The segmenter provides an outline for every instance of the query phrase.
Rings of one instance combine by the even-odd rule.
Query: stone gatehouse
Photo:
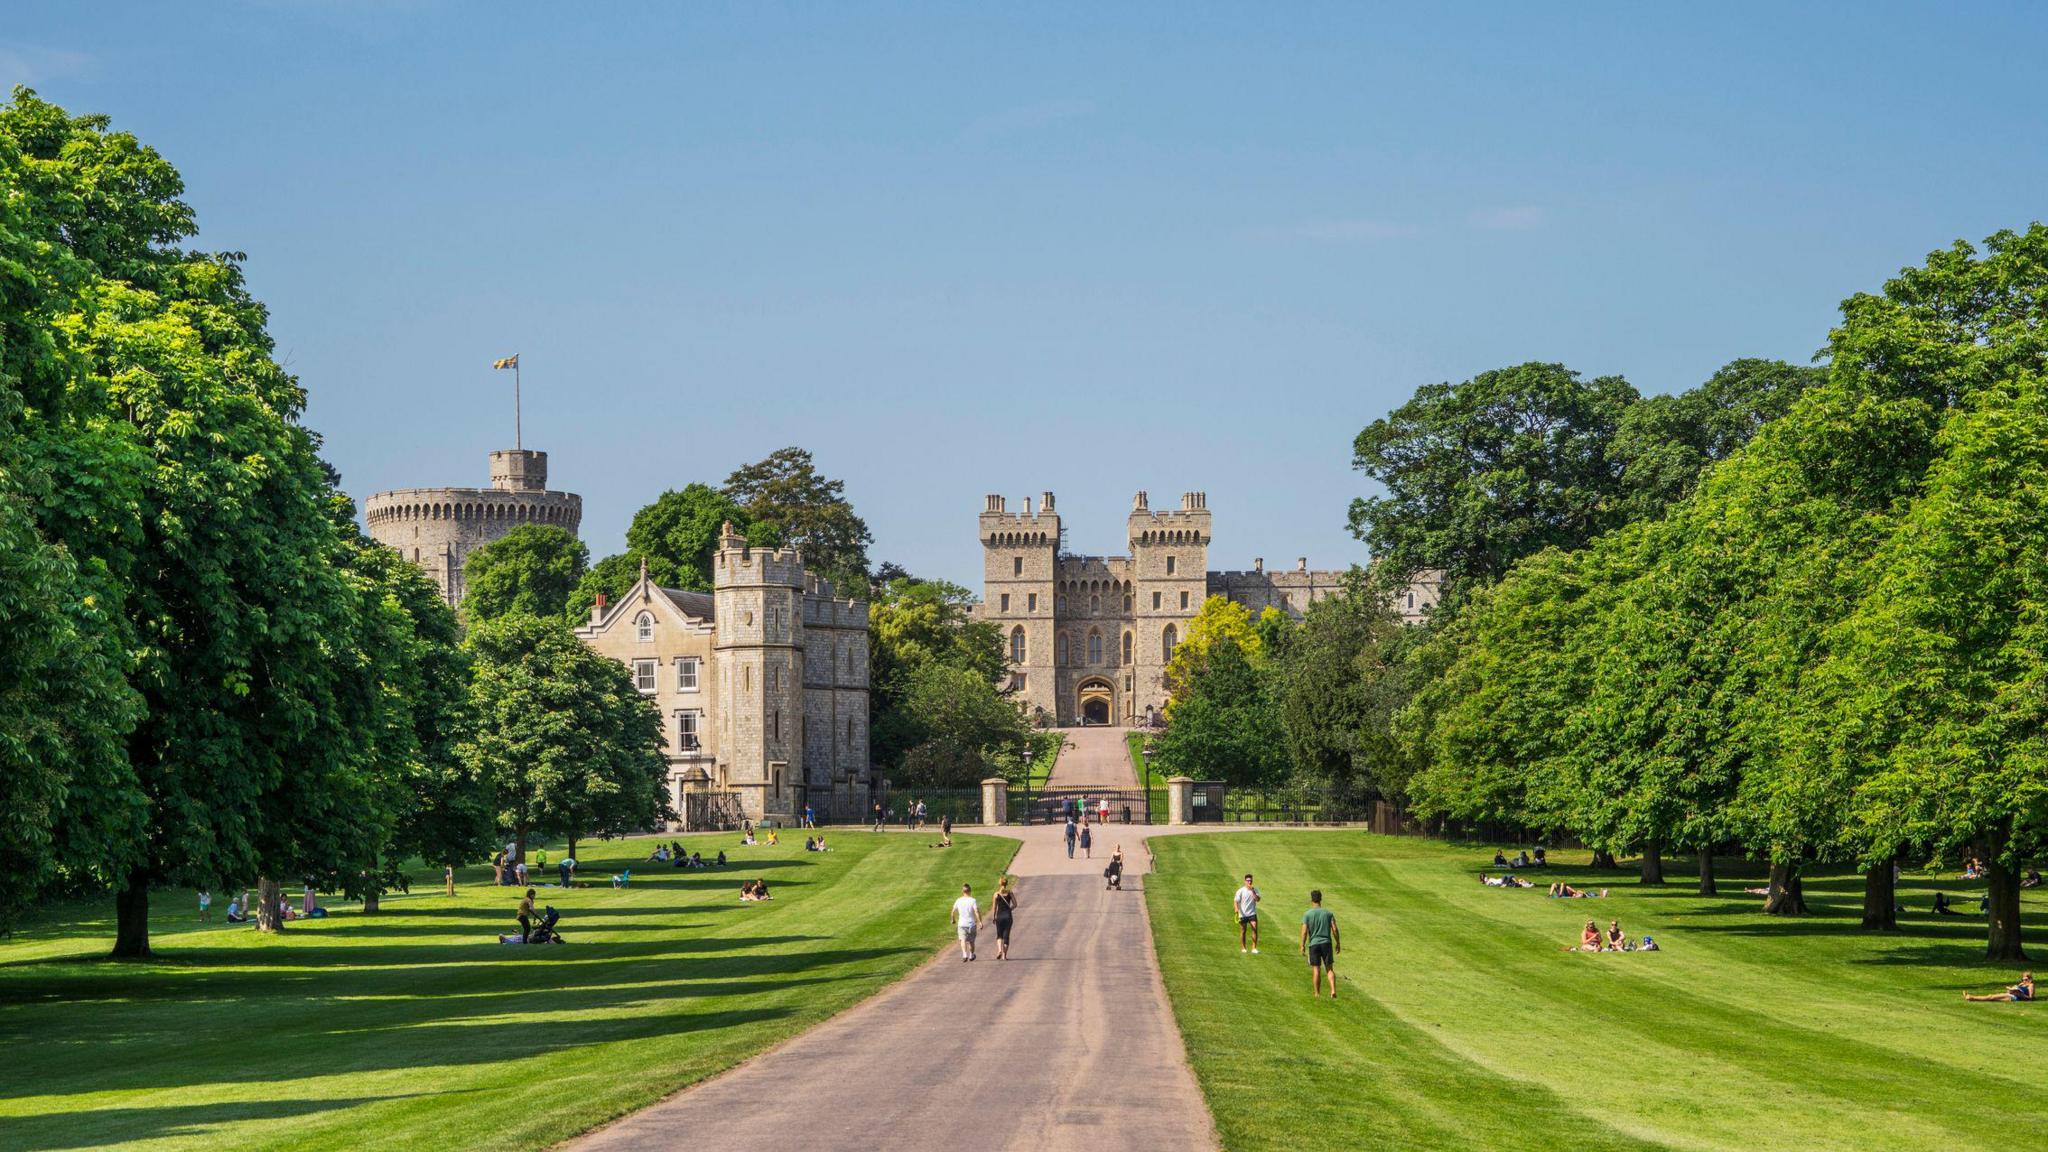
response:
[[[1343,590],[1345,570],[1310,570],[1304,557],[1292,570],[1268,571],[1261,559],[1244,571],[1208,570],[1211,518],[1204,492],[1182,493],[1179,509],[1154,512],[1143,491],[1136,493],[1127,523],[1128,555],[1086,556],[1065,553],[1053,492],[1042,492],[1036,510],[1027,496],[1019,513],[1009,511],[1004,496],[988,494],[978,525],[984,556],[984,596],[976,615],[999,626],[1010,662],[1012,690],[1028,707],[1060,725],[1144,723],[1164,707],[1168,695],[1163,672],[1173,650],[1206,597],[1219,594],[1257,612],[1270,605],[1298,618],[1313,601]],[[1400,591],[1393,606],[1409,621],[1418,621],[1437,603],[1438,581],[1426,577]]]

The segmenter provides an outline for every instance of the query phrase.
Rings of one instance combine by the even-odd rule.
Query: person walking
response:
[[[199,916],[200,920],[210,922],[211,918],[210,913],[211,896],[210,889],[200,888],[197,893]]]
[[[941,847],[951,847],[951,839],[950,835],[952,824],[952,818],[951,813],[941,815],[940,826],[942,834]]]
[[[806,804],[803,811],[803,827],[809,829],[815,829],[816,825],[815,822],[814,811],[812,805]]]
[[[548,853],[544,846],[537,848],[535,855],[535,867],[538,872],[544,875],[548,865]]]
[[[1253,874],[1246,873],[1240,888],[1233,894],[1233,905],[1240,929],[1240,952],[1258,953],[1258,906],[1260,895],[1253,882]]]
[[[915,806],[916,828],[921,829],[925,826],[928,814],[926,804],[922,799],[918,799]]]
[[[998,886],[992,898],[992,917],[997,937],[997,959],[1006,960],[1017,902],[1015,892],[1009,887],[1008,876],[999,879]]]
[[[1342,950],[1335,915],[1322,906],[1321,890],[1312,890],[1310,894],[1310,908],[1303,914],[1300,938],[1300,953],[1307,956],[1311,972],[1311,996],[1316,997],[1322,978],[1326,972],[1330,1000],[1336,999],[1337,995],[1334,967],[1334,956]]]
[[[879,832],[883,830],[885,815],[884,805],[880,801],[876,801],[873,805],[873,811],[874,831]]]
[[[1065,822],[1063,834],[1067,855],[1070,860],[1074,857],[1077,835],[1077,826],[1073,815],[1069,813]]]
[[[491,862],[494,872],[494,885],[501,886],[505,883],[504,874],[505,856],[501,851],[493,854]]]
[[[1084,817],[1079,826],[1078,839],[1084,858],[1092,859],[1091,845],[1092,839],[1089,821]]]
[[[958,937],[963,962],[975,960],[975,938],[980,912],[978,903],[972,895],[971,884],[962,884],[962,895],[953,903],[951,917]]]

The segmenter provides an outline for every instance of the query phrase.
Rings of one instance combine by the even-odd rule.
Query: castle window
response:
[[[1100,633],[1091,631],[1088,638],[1088,661],[1091,665],[1100,664],[1102,660],[1102,648]]]
[[[676,751],[681,752],[690,752],[700,750],[699,729],[702,712],[691,710],[682,710],[675,713],[677,724]]]
[[[1057,598],[1057,610],[1062,616],[1067,613],[1067,596],[1063,594]]]
[[[1021,576],[1022,572],[1022,557],[1013,557],[1013,576]]]
[[[1127,615],[1133,611],[1133,596],[1127,593],[1123,597],[1123,612]]]
[[[1170,576],[1176,573],[1176,558],[1169,555],[1166,559],[1166,574]]]
[[[1016,672],[1011,676],[1010,689],[1014,692],[1021,693],[1025,691],[1027,684],[1027,674],[1023,672]]]
[[[779,709],[771,711],[771,735],[773,740],[777,741],[781,741],[780,716]]]
[[[1027,595],[1027,610],[1034,613],[1037,609],[1037,596],[1034,592]]]
[[[1189,601],[1190,593],[1184,590],[1180,592],[1180,608],[1186,611],[1189,607]]]
[[[1003,613],[1008,613],[1010,596],[1006,593],[999,596],[999,611]]]
[[[1156,611],[1161,608],[1161,593],[1155,590],[1152,594],[1152,609]]]
[[[1407,607],[1409,610],[1413,610],[1415,606],[1415,597],[1413,592],[1409,591],[1406,595]]]
[[[743,667],[743,691],[751,692],[751,666]]]
[[[855,738],[855,721],[853,717],[849,716],[846,722],[846,730],[845,743],[849,748],[854,744]]]
[[[1056,639],[1056,664],[1063,666],[1069,663],[1069,648],[1067,635],[1061,632]]]
[[[677,657],[675,661],[677,680],[676,686],[678,691],[694,692],[699,690],[699,657]]]
[[[1100,596],[1091,594],[1089,603],[1091,615],[1099,614],[1100,610]]]
[[[637,638],[639,642],[651,642],[654,637],[654,620],[650,612],[641,612],[635,622]]]
[[[658,662],[653,659],[636,659],[633,663],[635,685],[637,690],[645,694],[654,694],[657,690]]]
[[[1126,630],[1122,637],[1121,664],[1128,665],[1132,664],[1133,642],[1133,634]]]
[[[1177,645],[1177,629],[1169,623],[1165,628],[1162,634],[1162,651],[1164,660],[1170,662],[1172,658],[1174,649]]]
[[[1010,658],[1013,663],[1021,664],[1026,662],[1026,634],[1021,625],[1013,628],[1010,637]]]

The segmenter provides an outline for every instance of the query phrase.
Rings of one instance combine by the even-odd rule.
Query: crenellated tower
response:
[[[1056,622],[1055,585],[1062,530],[1052,491],[1042,493],[1035,511],[1029,496],[1023,499],[1021,513],[1008,511],[1003,495],[988,494],[978,523],[985,559],[985,593],[979,616],[998,626],[1010,664],[1014,695],[1028,707],[1058,715],[1054,676],[1031,670],[1050,668]]]
[[[806,575],[798,550],[754,548],[728,522],[723,527],[713,566],[719,706],[722,786],[739,793],[748,818],[793,822],[805,804],[802,614]]]
[[[1132,672],[1134,699],[1162,702],[1168,696],[1163,673],[1174,645],[1184,636],[1187,623],[1207,596],[1207,562],[1212,533],[1205,492],[1184,492],[1178,510],[1152,512],[1146,491],[1136,493],[1127,524],[1135,596],[1133,622],[1136,639]]]

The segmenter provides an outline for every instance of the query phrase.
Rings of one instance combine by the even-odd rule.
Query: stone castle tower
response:
[[[1207,597],[1222,596],[1245,605],[1254,615],[1269,606],[1299,617],[1314,600],[1343,592],[1347,571],[1310,571],[1304,558],[1294,571],[1268,573],[1259,559],[1249,571],[1208,571],[1211,519],[1205,492],[1183,492],[1177,509],[1152,511],[1146,491],[1135,494],[1127,521],[1127,556],[1083,556],[1065,552],[1053,492],[1042,492],[1036,511],[1026,497],[1021,513],[1008,511],[1004,496],[988,494],[977,525],[984,556],[984,597],[975,614],[999,627],[1011,671],[1010,690],[1030,710],[1056,724],[1146,724],[1163,710],[1168,694],[1164,667]],[[1436,577],[1429,573],[1397,595],[1392,606],[1408,620],[1420,620],[1436,604]]]
[[[468,552],[497,540],[523,524],[552,524],[575,534],[580,526],[581,496],[547,489],[547,453],[533,450],[501,450],[490,453],[491,488],[407,488],[376,493],[365,503],[364,516],[368,533],[426,570],[435,579],[449,605],[459,604],[464,595],[463,568]]]
[[[728,523],[724,527],[714,561],[715,661],[719,674],[717,713],[725,726],[720,738],[726,787],[760,798],[751,817],[790,819],[801,806],[803,775],[802,741],[802,650],[799,643],[801,597],[806,578],[800,554],[792,549],[753,549]]]

